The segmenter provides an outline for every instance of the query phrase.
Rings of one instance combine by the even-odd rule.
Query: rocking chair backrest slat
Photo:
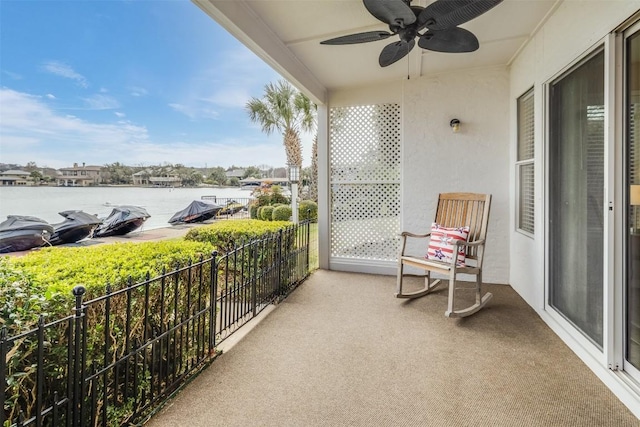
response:
[[[441,193],[439,197],[436,215],[435,222],[445,227],[458,227],[469,226],[470,230],[468,241],[474,241],[486,238],[488,220],[491,198],[491,194],[461,193]],[[468,247],[466,257],[481,262],[482,251],[477,247]]]

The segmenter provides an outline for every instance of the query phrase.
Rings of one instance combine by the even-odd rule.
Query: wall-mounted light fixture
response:
[[[452,119],[450,122],[450,126],[452,130],[453,133],[458,133],[460,129],[460,125],[461,123],[459,119]]]

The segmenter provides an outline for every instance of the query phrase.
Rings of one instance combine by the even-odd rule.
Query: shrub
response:
[[[30,275],[22,269],[12,263],[10,257],[0,257],[0,327],[6,327],[8,335],[10,336],[35,327],[37,323],[39,315],[48,311],[46,298],[44,297],[45,291],[44,287],[40,285],[36,285]]]
[[[255,239],[290,226],[289,222],[267,222],[255,220],[236,220],[219,222],[190,229],[185,239],[138,243],[118,243],[81,248],[55,247],[42,249],[18,258],[0,257],[0,326],[7,326],[9,336],[35,327],[39,314],[46,314],[46,322],[72,314],[73,300],[70,289],[79,284],[87,287],[83,302],[105,294],[105,283],[112,283],[114,291],[129,281],[135,283],[145,281],[147,271],[152,277],[159,275],[163,268],[173,270],[178,263],[183,266],[190,260],[196,261],[200,255],[207,257],[215,247],[222,253],[242,242]],[[208,283],[214,273],[210,268],[194,268],[173,273],[167,281],[158,279],[146,285],[112,295],[108,307],[103,300],[87,304],[84,317],[87,329],[83,363],[98,368],[106,366],[105,344],[112,360],[124,357],[134,344],[176,322],[174,312],[189,315],[209,302],[209,293],[203,290],[202,283]],[[190,363],[192,353],[166,354],[165,359],[154,361],[128,360],[130,365],[126,381],[122,381],[120,389],[113,387],[114,375],[98,385],[98,393],[110,383],[111,390],[105,401],[97,401],[98,411],[108,400],[108,425],[126,425],[136,412],[134,396],[148,389],[148,372],[172,365]],[[7,362],[7,380],[5,407],[21,409],[17,402],[32,402],[24,409],[27,416],[33,414],[36,385],[37,341],[35,333],[17,341],[10,350]],[[47,348],[43,372],[46,399],[50,401],[54,392],[64,394],[66,385],[65,374],[60,367],[66,366],[69,331],[64,322],[45,331],[45,343],[56,343]],[[248,251],[233,257],[233,262],[220,264],[218,274],[224,275],[231,269],[233,279],[239,270],[241,279],[247,270],[243,267],[248,261],[271,262],[267,255]],[[295,233],[284,233],[281,240],[270,240],[268,253],[274,253],[273,247],[289,250],[293,247]],[[165,337],[165,349],[176,343],[176,334]],[[121,397],[123,387],[127,387],[128,401]],[[18,415],[10,412],[12,419]]]
[[[299,220],[305,220],[309,219],[313,221],[317,221],[317,217],[318,209],[317,203],[311,200],[302,200],[299,204]],[[309,210],[311,211],[309,214]]]
[[[273,209],[272,216],[272,220],[275,221],[289,221],[289,218],[290,220],[292,214],[292,210],[290,206],[283,205],[279,205]]]
[[[6,325],[10,336],[35,328],[40,313],[46,323],[71,315],[74,303],[71,288],[82,284],[86,289],[83,302],[104,295],[107,282],[113,285],[112,290],[122,287],[131,277],[131,283],[143,282],[147,277],[147,271],[153,277],[159,275],[163,269],[173,270],[178,262],[182,267],[190,260],[197,261],[200,255],[207,258],[214,246],[205,242],[185,241],[181,239],[158,242],[118,243],[89,247],[55,247],[41,249],[19,258],[0,257],[0,325]],[[199,286],[188,287],[185,282],[192,280],[190,270],[172,275],[171,281],[174,291],[166,294],[160,291],[159,281],[148,287],[143,286],[111,296],[107,323],[105,301],[92,303],[85,308],[86,335],[84,359],[89,367],[95,362],[98,366],[105,366],[105,330],[110,333],[109,353],[115,358],[124,356],[130,350],[126,342],[140,340],[150,331],[159,330],[170,321],[170,310],[160,319],[161,307],[175,307],[181,312],[189,312],[189,301],[194,301],[202,296]],[[36,334],[30,333],[14,342],[7,356],[7,374],[6,401],[13,410],[22,408],[29,417],[37,409],[34,404],[37,370],[32,368],[38,363],[38,340]],[[65,393],[67,351],[69,334],[68,323],[62,322],[43,331],[45,343],[56,343],[45,347],[45,356],[42,371],[46,399],[51,399],[54,392]],[[120,425],[133,415],[131,401],[110,404],[109,425]],[[194,269],[198,280],[207,281],[210,277],[210,269]],[[145,381],[141,368],[138,375],[139,385]],[[147,306],[150,314],[146,322],[142,321]],[[130,396],[134,393],[133,388],[129,386]],[[115,401],[113,393],[108,399]],[[10,413],[14,419],[18,414]]]
[[[34,285],[46,290],[46,296],[50,297],[57,293],[70,297],[72,288],[77,285],[83,285],[88,290],[85,298],[92,298],[103,294],[107,282],[115,289],[123,286],[129,278],[135,282],[144,280],[147,271],[153,276],[161,274],[163,267],[170,271],[177,263],[184,264],[190,259],[196,259],[201,255],[208,256],[215,247],[206,242],[186,241],[181,239],[155,242],[131,243],[117,243],[87,247],[58,247],[44,248],[21,257],[11,259],[14,265],[32,277]]]
[[[260,207],[258,204],[252,204],[249,209],[250,211],[250,218],[253,219],[258,219],[258,211]]]
[[[225,253],[231,250],[237,245],[256,239],[270,233],[276,232],[291,225],[290,223],[280,221],[272,222],[268,222],[257,220],[249,219],[245,220],[223,221],[190,229],[185,236],[186,240],[205,242],[217,248],[219,252]]]
[[[261,212],[261,219],[264,221],[271,221],[272,219],[272,214],[274,207],[272,206],[263,206]]]

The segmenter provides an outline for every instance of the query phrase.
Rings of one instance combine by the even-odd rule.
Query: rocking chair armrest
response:
[[[419,238],[425,238],[430,236],[431,234],[430,232],[425,234],[417,234],[404,231],[406,232],[402,232],[400,236],[404,238],[408,237]]]
[[[459,240],[457,240],[452,243],[457,247],[458,246],[464,246],[471,247],[480,246],[484,244],[486,240],[478,240],[470,242],[463,241]]]

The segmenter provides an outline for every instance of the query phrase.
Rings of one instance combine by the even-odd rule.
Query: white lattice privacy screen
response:
[[[400,217],[400,106],[396,104],[373,105],[331,108],[330,113],[330,173],[331,195],[331,257],[338,257],[376,260],[395,260],[398,252]]]

